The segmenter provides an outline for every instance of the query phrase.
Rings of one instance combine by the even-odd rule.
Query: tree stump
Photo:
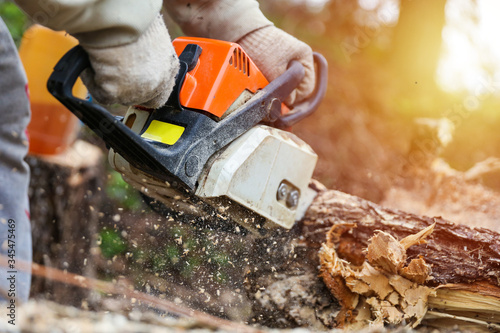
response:
[[[44,265],[91,277],[95,275],[90,256],[96,239],[98,216],[102,199],[102,188],[104,171],[102,160],[102,150],[86,142],[79,140],[64,153],[53,156],[28,156],[27,161],[31,169],[31,177],[29,193],[33,242],[33,262]],[[31,297],[42,296],[48,299],[64,304],[80,305],[81,301],[88,298],[88,291],[54,282],[49,279],[33,277],[31,291]]]

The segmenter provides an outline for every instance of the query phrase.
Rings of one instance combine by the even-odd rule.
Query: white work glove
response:
[[[272,81],[285,72],[289,64],[293,60],[297,60],[304,66],[305,72],[305,76],[297,88],[296,88],[285,102],[288,106],[292,106],[308,97],[314,89],[315,85],[315,75],[313,55],[311,48],[306,44],[280,29],[274,26],[265,26],[246,35],[237,41],[269,81]]]
[[[258,0],[164,0],[165,7],[170,15],[187,35],[217,39],[235,42],[241,45],[269,81],[274,80],[285,71],[292,60],[298,60],[304,65],[306,72],[305,77],[299,86],[285,102],[290,106],[301,101],[310,95],[315,85],[315,75],[312,51],[309,46],[276,27],[264,15],[259,8]]]
[[[82,45],[89,55],[92,68],[83,72],[81,76],[90,93],[95,100],[106,105],[117,103],[125,105],[140,105],[151,108],[157,108],[164,105],[173,89],[175,78],[179,68],[179,62],[172,44],[167,30],[161,16],[159,14],[149,28],[134,42],[119,46],[100,48]]]

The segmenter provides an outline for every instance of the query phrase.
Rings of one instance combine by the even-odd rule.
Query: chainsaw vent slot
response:
[[[135,121],[137,116],[135,115],[137,114],[130,114],[126,120],[125,123],[126,126],[131,129]]]
[[[241,72],[242,72],[248,76],[250,76],[250,62],[248,57],[245,53],[241,48],[235,48],[232,56],[229,60],[229,64],[233,66]]]

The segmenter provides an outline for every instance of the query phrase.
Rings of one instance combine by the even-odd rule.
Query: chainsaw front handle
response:
[[[315,88],[310,97],[296,105],[292,109],[289,113],[285,114],[278,118],[274,125],[279,128],[288,128],[315,112],[322,101],[326,93],[328,78],[328,65],[324,56],[314,51],[313,56],[314,62],[316,66],[316,79]]]

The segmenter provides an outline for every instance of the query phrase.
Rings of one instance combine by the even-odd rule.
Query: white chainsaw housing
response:
[[[263,125],[258,125],[251,129],[234,141],[221,153],[210,161],[205,170],[205,176],[200,178],[200,183],[195,194],[200,197],[207,198],[226,197],[258,214],[279,226],[289,229],[302,217],[316,194],[316,192],[308,187],[317,160],[317,156],[309,145],[291,133]],[[287,204],[287,196],[292,190],[298,197],[298,204],[292,206]],[[289,193],[282,193],[281,197],[277,194],[281,184],[285,184],[283,191],[287,189]],[[265,227],[273,227],[268,222]]]
[[[301,219],[317,193],[308,187],[318,157],[311,147],[292,133],[263,125],[257,125],[232,142],[221,152],[212,157],[205,166],[195,193],[199,197],[225,215],[229,215],[234,221],[257,234],[264,230],[279,227],[290,229],[297,220]],[[133,108],[129,108],[124,121],[134,132],[139,133],[146,123],[150,112]],[[111,167],[124,174],[135,174],[128,162],[111,148],[108,156]],[[161,202],[175,210],[181,209],[195,215],[199,213],[185,207],[194,207],[190,204],[183,204],[178,195],[168,195],[162,190]],[[289,192],[294,191],[298,194],[298,204],[292,207],[288,206],[285,199],[279,199],[277,193],[282,182]],[[265,223],[253,213],[265,218]],[[242,210],[241,206],[247,208]]]

